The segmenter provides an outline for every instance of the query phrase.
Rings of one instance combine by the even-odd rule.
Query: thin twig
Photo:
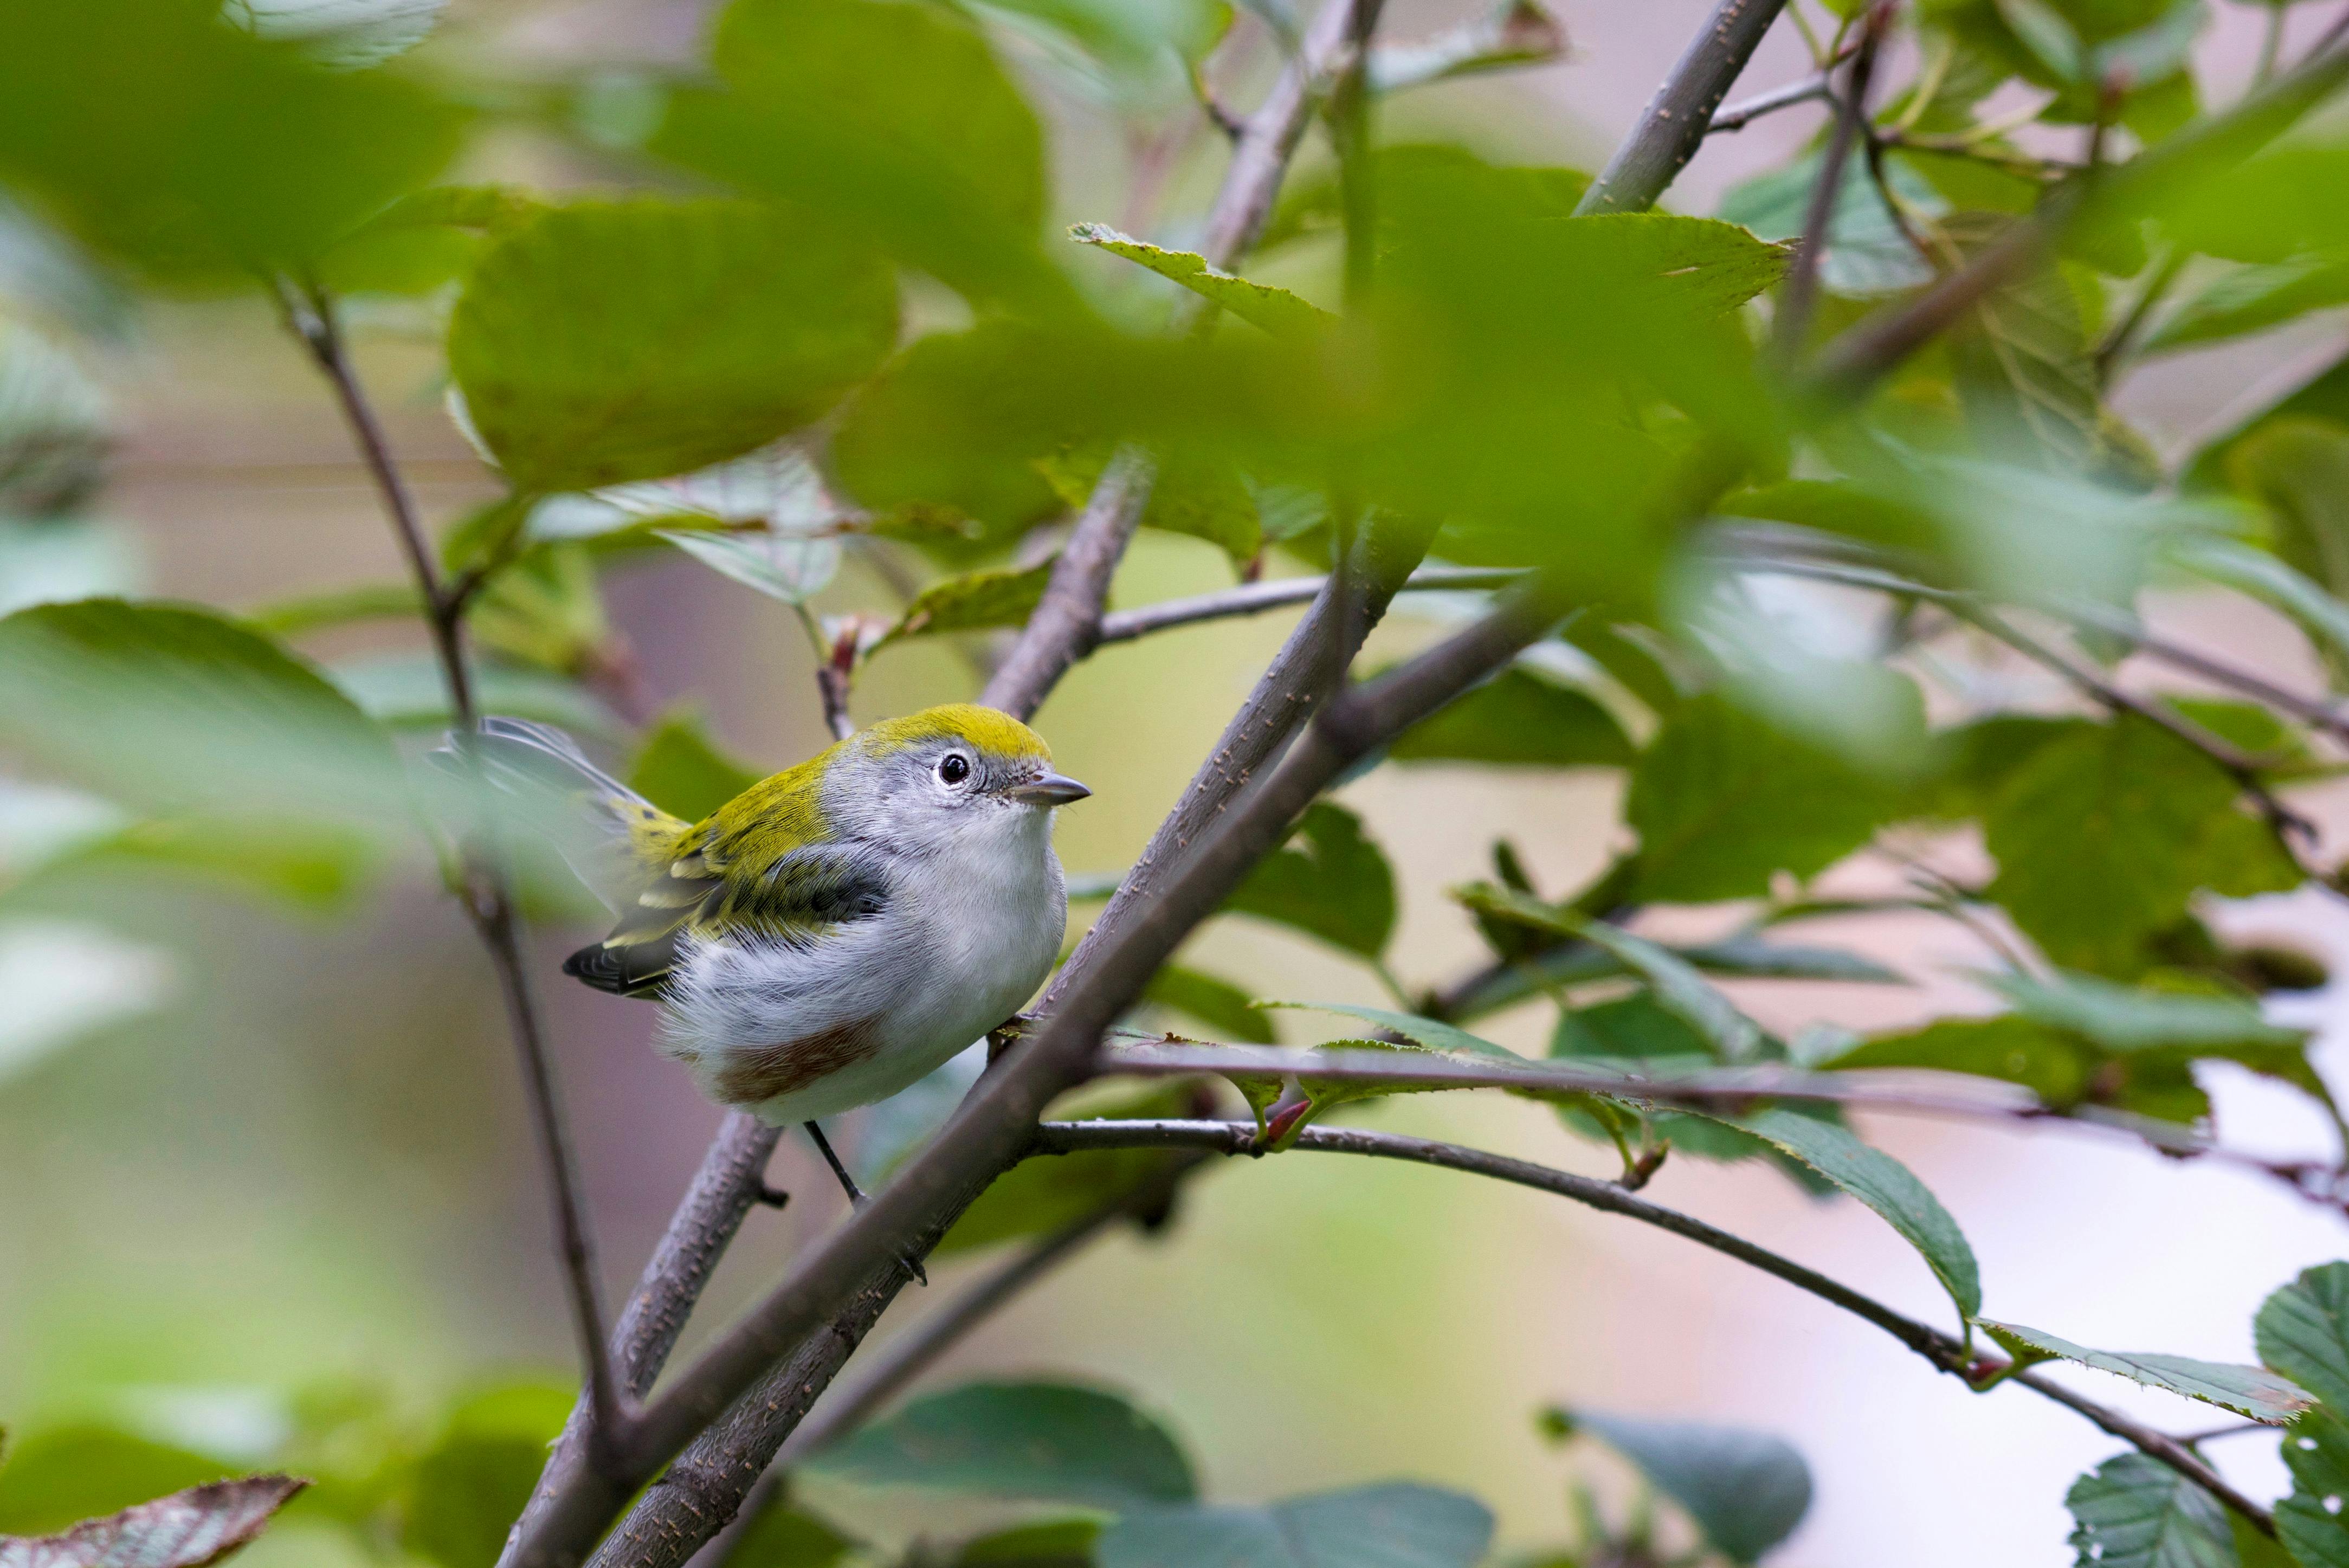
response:
[[[1791,366],[1801,352],[1815,311],[1821,266],[1842,191],[1844,171],[1854,146],[1861,142],[1868,118],[1867,99],[1877,53],[1890,18],[1890,5],[1879,3],[1868,9],[1837,105],[1839,112],[1811,193],[1801,238],[1779,297],[1772,325],[1772,354],[1782,367]]]
[[[1641,211],[1652,206],[1702,145],[1718,108],[1784,5],[1784,0],[1720,0],[1648,103],[1637,125],[1578,203],[1576,213]]]
[[[1739,131],[1756,119],[1802,103],[1832,98],[1829,75],[1825,70],[1803,80],[1755,95],[1723,108],[1707,126],[1707,135]]]
[[[2092,364],[2099,387],[2108,385],[2117,363],[2134,349],[2137,337],[2151,314],[2182,272],[2190,255],[2184,246],[2174,247],[2155,270],[2125,313],[2093,352]]]
[[[1540,1190],[1663,1229],[1750,1264],[1845,1309],[1890,1335],[1940,1370],[1974,1384],[1985,1381],[1992,1369],[1978,1367],[1962,1342],[1818,1273],[1732,1233],[1633,1194],[1621,1185],[1461,1146],[1366,1129],[1309,1127],[1297,1135],[1295,1150],[1352,1154],[1438,1166]],[[1258,1153],[1253,1121],[1093,1120],[1045,1123],[1038,1127],[1037,1145],[1048,1154],[1116,1148],[1195,1148],[1233,1155]],[[2274,1534],[2271,1512],[2233,1488],[2178,1439],[2134,1421],[2029,1369],[1998,1379],[2020,1384],[2074,1410],[2199,1485],[2263,1533]]]
[[[491,961],[504,1002],[554,1212],[557,1242],[593,1418],[585,1432],[585,1462],[598,1472],[616,1471],[632,1416],[616,1381],[605,1344],[600,1289],[575,1159],[524,961],[519,919],[493,843],[477,842],[465,850],[462,903]],[[479,727],[472,684],[463,649],[462,601],[445,593],[423,527],[348,354],[326,292],[280,278],[274,281],[285,318],[335,391],[415,576],[464,756],[471,757],[465,739]]]
[[[1213,593],[1104,614],[1095,639],[1096,646],[1133,640],[1165,630],[1219,619],[1252,615],[1309,602],[1319,595],[1327,580],[1323,575],[1259,581]],[[1500,589],[1526,574],[1518,569],[1436,568],[1415,571],[1396,593]]]

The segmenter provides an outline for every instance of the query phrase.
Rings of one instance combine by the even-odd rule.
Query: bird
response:
[[[606,938],[571,954],[562,970],[593,988],[660,1003],[659,1047],[689,1069],[706,1096],[776,1125],[803,1124],[854,1205],[865,1199],[822,1131],[821,1119],[892,1097],[1011,1018],[1051,971],[1066,933],[1066,882],[1050,841],[1054,811],[1092,793],[1055,769],[1047,743],[1017,717],[982,706],[951,703],[871,725],[798,765],[756,782],[698,823],[672,815],[598,768],[563,730],[524,719],[485,716],[471,734],[450,737],[435,758],[521,800],[520,819],[542,833],[617,918]]]

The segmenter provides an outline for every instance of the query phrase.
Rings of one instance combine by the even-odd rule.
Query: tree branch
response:
[[[1640,121],[1578,203],[1577,214],[1640,211],[1652,206],[1702,145],[1716,111],[1783,6],[1784,0],[1721,0],[1647,105]]]
[[[1094,645],[1111,581],[1146,507],[1154,472],[1149,457],[1129,446],[1116,452],[1093,490],[1051,573],[1043,598],[981,694],[979,703],[1024,718],[1030,717],[1061,676]]]
[[[463,851],[462,903],[491,961],[503,1000],[550,1191],[558,1244],[592,1418],[585,1430],[585,1461],[595,1470],[615,1470],[629,1418],[605,1352],[600,1292],[577,1167],[523,957],[520,926],[502,864],[486,829]],[[463,599],[446,592],[409,491],[354,368],[327,294],[281,277],[273,280],[286,321],[334,389],[417,582],[458,732],[460,755],[471,760],[469,738],[480,722],[463,645]]]
[[[1772,323],[1771,351],[1782,367],[1791,366],[1800,353],[1815,308],[1820,270],[1851,150],[1867,130],[1867,97],[1873,75],[1875,57],[1889,19],[1890,6],[1878,3],[1867,12],[1857,46],[1848,68],[1844,92],[1837,99],[1837,120],[1811,192],[1803,232]]]
[[[1253,615],[1317,599],[1322,592],[1326,576],[1309,576],[1255,582],[1212,593],[1104,614],[1094,640],[1096,646],[1133,640],[1165,630],[1218,619]],[[1413,573],[1395,593],[1500,589],[1526,575],[1520,569],[1425,568]]]
[[[1438,1166],[1540,1190],[1671,1232],[1755,1267],[1838,1306],[1886,1332],[1940,1370],[1976,1384],[1984,1377],[1961,1342],[1815,1271],[1695,1218],[1654,1203],[1613,1183],[1460,1146],[1364,1129],[1309,1127],[1299,1133],[1296,1150],[1346,1153]],[[1037,1147],[1045,1153],[1134,1147],[1203,1149],[1229,1155],[1257,1152],[1256,1127],[1249,1121],[1097,1120],[1044,1123],[1037,1129]],[[2202,1487],[2261,1532],[2274,1534],[2272,1514],[2235,1489],[2177,1439],[2124,1417],[2028,1368],[2005,1377],[2074,1410]]]

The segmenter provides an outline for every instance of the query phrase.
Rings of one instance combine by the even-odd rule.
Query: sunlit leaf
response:
[[[450,319],[449,362],[472,425],[519,488],[543,492],[675,475],[747,452],[823,413],[851,385],[878,367],[895,342],[897,319],[895,279],[875,255],[797,218],[747,202],[636,201],[553,208],[512,228],[482,254]]]
[[[1981,1318],[1978,1323],[2012,1354],[2025,1359],[2062,1358],[2122,1377],[2144,1385],[2220,1407],[2266,1424],[2285,1425],[2312,1406],[2313,1399],[2294,1384],[2260,1367],[2210,1363],[2180,1357],[2093,1350],[2039,1330]]]
[[[1162,1425],[1118,1396],[1092,1387],[1040,1383],[976,1383],[921,1399],[804,1461],[810,1470],[872,1485],[908,1485],[1120,1510],[1189,1500],[1197,1491],[1191,1467],[1174,1439]]]
[[[974,572],[933,584],[916,596],[881,641],[885,643],[925,635],[1021,626],[1040,603],[1056,562],[1050,557],[1030,566]]]
[[[1070,229],[1072,239],[1123,256],[1214,303],[1242,320],[1275,335],[1309,338],[1330,330],[1337,317],[1285,289],[1254,282],[1218,269],[1194,253],[1171,250],[1134,239],[1102,223],[1080,223]]]

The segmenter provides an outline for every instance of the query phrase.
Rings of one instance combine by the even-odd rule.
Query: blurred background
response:
[[[96,1418],[202,1448],[265,1451],[297,1404],[359,1390],[419,1414],[470,1388],[565,1377],[570,1347],[540,1181],[492,981],[460,913],[426,879],[378,880],[310,910],[208,884],[97,872],[22,889],[0,928],[0,975],[40,973],[65,1015],[0,1018],[0,1419],[24,1427]],[[1624,1478],[1538,1439],[1532,1418],[1547,1401],[1752,1425],[1785,1434],[1811,1460],[1818,1501],[1779,1562],[1828,1568],[2066,1563],[2064,1488],[2116,1445],[2064,1411],[2019,1396],[1975,1398],[1856,1319],[1675,1239],[1535,1194],[1425,1170],[1297,1156],[1234,1163],[1195,1184],[1169,1232],[1102,1243],[976,1336],[933,1380],[985,1371],[1091,1374],[1127,1388],[1191,1438],[1211,1495],[1244,1500],[1393,1476],[1455,1484],[1493,1502],[1506,1548],[1561,1535],[1568,1472]],[[0,561],[5,603],[115,589],[243,608],[400,572],[390,535],[338,418],[292,342],[259,299],[179,303],[94,298],[78,357],[116,441],[96,547],[69,561]],[[1972,1238],[1994,1315],[2063,1326],[2096,1344],[2251,1361],[2250,1315],[2272,1284],[2344,1251],[2342,1222],[2255,1177],[2068,1134],[1873,1118],[1863,1130],[1920,1173]],[[1286,629],[1276,615],[1193,629],[1102,652],[1070,676],[1036,723],[1094,799],[1062,815],[1059,849],[1071,872],[1115,872],[1140,848]],[[539,930],[535,957],[612,1300],[633,1281],[719,1115],[649,1044],[653,1011],[563,981],[557,962],[590,932]],[[1484,951],[1443,888],[1481,871],[1493,823],[1506,820],[1542,886],[1574,885],[1605,863],[1618,816],[1610,776],[1384,769],[1342,792],[1394,860],[1404,894],[1396,966],[1413,988],[1469,970]],[[667,552],[617,570],[607,598],[644,712],[693,704],[737,756],[781,768],[826,742],[807,642],[782,606]],[[1382,111],[1387,136],[1439,131],[1519,160],[1596,168],[1710,8],[1703,0],[1559,0],[1571,50],[1562,64],[1428,88]],[[513,76],[616,72],[692,57],[709,8],[688,0],[452,0],[429,48]],[[1758,1172],[1673,1160],[1651,1192],[1931,1320],[1947,1311],[1929,1274],[1876,1216]],[[2349,328],[2338,314],[2139,371],[2116,401],[2168,458],[2338,354]],[[359,337],[360,362],[412,484],[436,524],[498,492],[442,410],[440,356],[428,327],[388,315]],[[1100,108],[1014,49],[1050,130],[1059,221],[1120,220],[1137,160],[1158,159],[1173,211],[1211,191],[1221,152],[1136,146]],[[1863,940],[1918,984],[1903,988],[1747,983],[1738,997],[1770,1026],[1897,1025],[1970,1004],[1951,971],[1979,957],[1943,923],[1876,923]],[[796,1202],[753,1214],[687,1338],[688,1353],[841,1207],[795,1133],[773,1173]],[[1378,1122],[1606,1174],[1612,1159],[1529,1102],[1456,1095],[1386,1102]],[[1380,1002],[1362,971],[1268,926],[1224,921],[1196,941],[1195,955],[1262,995]],[[1816,104],[1711,140],[1668,201],[1695,213],[1815,134]],[[2292,680],[2320,685],[2298,635],[2248,606],[2152,602],[2153,616]],[[952,648],[926,642],[878,657],[855,694],[860,721],[972,694],[978,680]],[[2323,1129],[2288,1095],[2230,1074],[2209,1081],[2231,1141],[2267,1151],[2322,1152]],[[1229,583],[1223,556],[1202,542],[1145,532],[1119,578],[1113,603],[1141,603]],[[2229,910],[2221,924],[2349,964],[2349,912],[2308,891]],[[492,137],[459,172],[557,189],[589,177],[548,145]],[[937,1527],[933,1504],[833,1487],[815,1499],[883,1542]],[[2220,6],[2201,56],[2213,98],[2250,75],[2261,18]],[[2320,1027],[2319,1068],[2344,1069],[2342,1006],[2328,989],[2278,1003],[2284,1020]],[[326,661],[414,655],[418,635],[383,628],[308,639]],[[2196,1408],[2074,1369],[2099,1399],[2187,1429]],[[1798,79],[1809,58],[1782,25],[1737,92]],[[2285,1484],[2267,1446],[2218,1447],[2223,1470],[2261,1496]],[[1390,36],[1431,33],[1474,8],[1393,0]],[[320,1562],[347,1548],[292,1528],[254,1551]],[[1534,1007],[1493,1023],[1495,1038],[1537,1051],[1548,1019]],[[2338,859],[2349,800],[2309,795]],[[1433,624],[1399,614],[1372,652],[1407,649]],[[853,558],[833,600],[887,602]],[[1826,882],[1864,888],[1887,868],[1859,862]],[[971,1264],[933,1269],[932,1300]]]

